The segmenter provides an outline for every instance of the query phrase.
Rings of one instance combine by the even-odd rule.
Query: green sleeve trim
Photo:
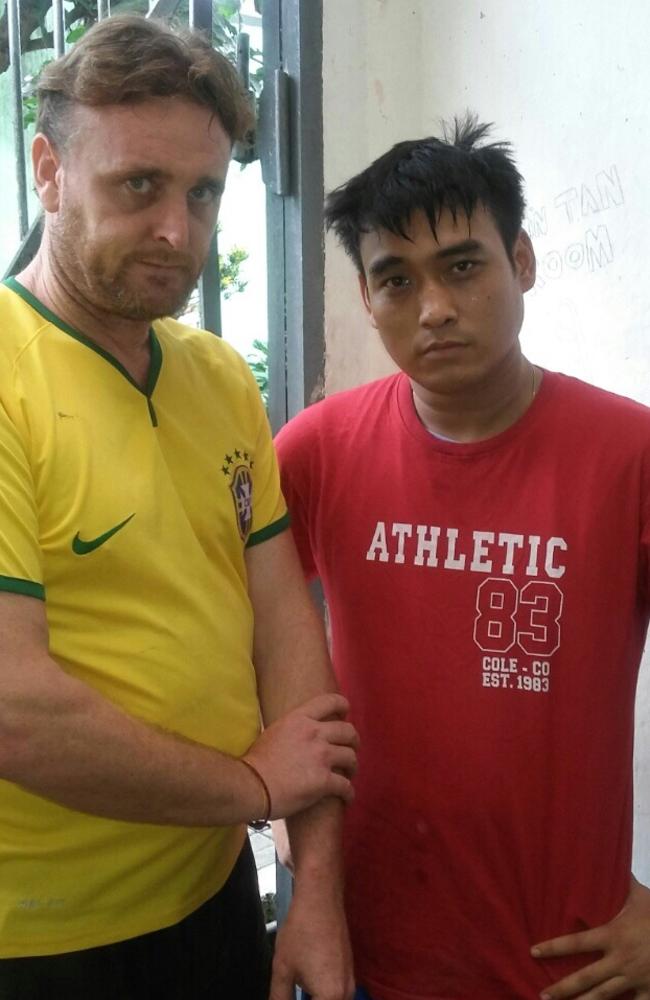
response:
[[[43,585],[29,581],[0,575],[0,591],[11,592],[40,599],[45,601],[45,589]]]
[[[255,532],[250,535],[246,544],[246,549],[269,539],[280,533],[288,528],[290,524],[290,517],[287,511],[280,519]]]

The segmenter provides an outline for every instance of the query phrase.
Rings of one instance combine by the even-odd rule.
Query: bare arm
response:
[[[343,804],[341,800],[329,797],[288,819],[287,826],[292,851],[295,886],[291,910],[276,947],[271,1000],[284,1000],[293,997],[294,982],[304,987],[313,995],[344,1000],[353,993],[352,965],[343,908],[343,885],[340,843]],[[264,721],[268,724],[319,692],[336,690],[322,624],[308,594],[293,542],[288,532],[249,550],[247,557],[249,588],[255,614],[255,660],[259,694]],[[324,764],[350,774],[354,773],[356,738],[350,726],[341,736],[341,745],[324,747]],[[263,771],[263,762],[257,759],[257,745],[247,756]]]
[[[44,605],[35,599],[3,592],[0,596],[0,777],[76,810],[117,819],[188,826],[234,825],[258,817],[263,807],[263,795],[256,777],[235,758],[143,723],[122,711],[86,684],[66,674],[48,654],[48,636]],[[285,717],[264,734],[263,764],[278,744],[292,747],[298,755],[311,749],[302,747],[305,727],[313,727],[320,736],[319,719],[332,710],[329,700],[317,701]],[[329,777],[340,778],[320,770],[311,786],[308,781],[284,784],[276,797],[277,815],[293,812],[318,799],[329,790],[334,792]],[[273,780],[273,761],[269,762],[269,780]]]

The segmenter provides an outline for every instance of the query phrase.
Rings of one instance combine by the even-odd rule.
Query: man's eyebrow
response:
[[[404,258],[396,255],[384,255],[374,260],[368,267],[368,275],[374,277],[380,277],[385,271],[394,267],[398,267],[404,264]]]
[[[110,180],[127,180],[133,177],[142,177],[157,181],[169,180],[173,175],[169,172],[150,165],[134,163],[108,172],[105,176]],[[199,177],[192,183],[191,187],[211,187],[217,195],[222,195],[225,189],[225,180],[221,177],[205,175]]]
[[[483,244],[477,240],[469,238],[458,243],[452,244],[442,249],[435,254],[435,258],[447,258],[467,253],[477,252],[484,249]]]
[[[484,250],[484,245],[476,239],[469,238],[462,241],[451,244],[437,251],[432,255],[432,259],[447,259],[465,254]],[[368,266],[368,276],[374,278],[381,277],[387,270],[405,265],[406,259],[400,256],[388,254],[377,258]]]
[[[193,187],[210,187],[219,195],[223,194],[225,187],[225,181],[223,178],[206,175],[197,180]]]
[[[106,171],[105,175],[109,178],[121,179],[122,178],[127,179],[131,177],[144,177],[157,180],[169,178],[170,174],[162,169],[143,163],[137,163],[135,162],[131,164],[127,163],[122,166],[117,166],[113,169]]]

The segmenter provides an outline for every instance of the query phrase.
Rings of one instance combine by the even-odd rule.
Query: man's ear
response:
[[[376,328],[376,324],[374,318],[369,296],[367,281],[364,273],[358,271],[358,278],[359,286],[364,306],[367,312],[372,326]]]
[[[514,266],[520,285],[522,292],[526,292],[534,286],[536,275],[536,259],[534,250],[528,233],[522,229],[519,233],[514,246],[513,255]]]
[[[43,133],[37,133],[33,140],[31,153],[32,157],[33,173],[36,189],[44,211],[52,213],[59,211],[60,201],[61,157],[52,143]]]

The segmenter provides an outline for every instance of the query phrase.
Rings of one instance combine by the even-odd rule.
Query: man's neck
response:
[[[142,388],[146,383],[150,363],[149,322],[140,320],[128,320],[96,308],[62,277],[57,275],[56,267],[51,265],[49,256],[42,247],[38,254],[22,272],[16,276],[17,281],[65,324],[82,334],[115,358]]]
[[[520,355],[496,376],[492,375],[484,385],[470,385],[466,388],[449,394],[434,393],[413,382],[412,386],[414,407],[421,422],[431,434],[460,443],[465,443],[482,440],[495,436],[514,424],[529,408],[539,388],[542,378],[542,371]]]

